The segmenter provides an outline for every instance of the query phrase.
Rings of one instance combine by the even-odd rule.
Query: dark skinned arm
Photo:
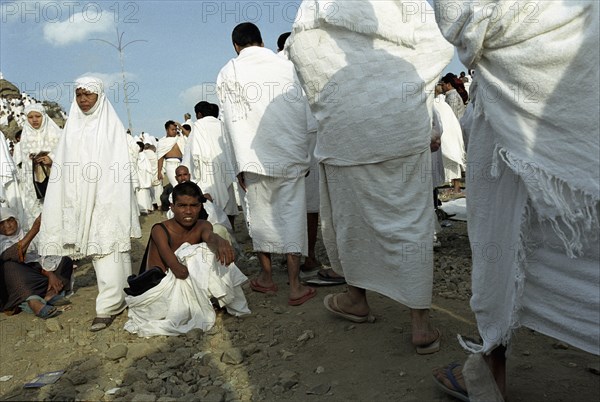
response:
[[[189,271],[185,265],[181,264],[169,246],[167,237],[165,232],[160,226],[156,226],[152,229],[151,234],[152,240],[156,246],[161,257],[166,266],[171,270],[176,278],[181,279],[186,279],[189,275]]]
[[[232,246],[229,242],[213,232],[212,224],[208,222],[203,222],[203,225],[201,235],[202,240],[206,243],[209,248],[215,255],[219,262],[224,265],[230,265],[235,259],[235,252]]]

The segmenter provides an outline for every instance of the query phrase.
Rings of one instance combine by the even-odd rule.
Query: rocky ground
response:
[[[470,253],[465,222],[448,221],[440,236],[442,247],[435,254],[434,305],[431,312],[432,321],[443,333],[442,350],[434,355],[418,356],[411,345],[409,312],[407,308],[377,294],[369,293],[370,304],[377,320],[374,324],[354,324],[330,315],[322,306],[323,296],[343,290],[344,286],[320,287],[316,298],[299,307],[287,306],[285,267],[275,268],[280,291],[272,296],[254,293],[244,285],[252,314],[239,320],[219,311],[216,327],[208,333],[194,331],[179,337],[139,338],[121,329],[127,319],[125,311],[107,330],[96,333],[87,332],[94,314],[95,278],[90,262],[81,261],[76,272],[76,294],[72,297],[73,305],[57,318],[45,321],[24,313],[0,317],[0,399],[4,400],[211,401],[289,400],[296,401],[453,401],[437,390],[431,379],[431,368],[466,359],[456,340],[456,334],[475,335],[474,319],[468,304],[470,293]],[[598,401],[600,394],[599,359],[530,330],[522,329],[516,333],[509,363],[508,393],[511,401]],[[251,243],[242,225],[237,225],[236,235],[243,251],[238,265],[249,277],[258,271],[258,262],[251,252]],[[38,389],[24,389],[23,385],[40,373],[65,370],[58,382]],[[151,225],[161,219],[157,213],[143,219],[145,237],[134,242],[134,264],[139,264]],[[320,242],[317,251],[322,261],[328,260]]]

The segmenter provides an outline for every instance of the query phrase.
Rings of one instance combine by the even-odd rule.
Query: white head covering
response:
[[[43,151],[52,153],[63,131],[58,126],[47,114],[43,105],[39,103],[35,103],[27,106],[24,110],[24,115],[27,116],[32,112],[37,112],[41,114],[43,119],[42,124],[38,129],[33,128],[26,118],[24,122],[20,145],[21,155],[21,161],[29,161],[29,154],[36,154]]]
[[[13,245],[23,238],[23,232],[16,213],[13,209],[5,207],[0,207],[0,223],[10,218],[15,218],[18,224],[18,228],[16,232],[12,235],[8,236],[0,234],[0,254],[1,254]]]
[[[64,132],[57,146],[52,175],[45,198],[42,224],[39,236],[40,255],[66,255],[75,257],[108,255],[114,251],[129,251],[131,246],[130,237],[141,237],[141,231],[138,218],[132,207],[135,202],[131,181],[130,164],[126,131],[114,109],[105,96],[101,80],[94,77],[84,77],[76,80],[76,89],[82,88],[99,95],[96,104],[86,113],[82,112],[75,99],[72,104]]]

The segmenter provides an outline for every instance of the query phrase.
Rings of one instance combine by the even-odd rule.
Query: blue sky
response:
[[[239,22],[252,21],[261,29],[266,47],[276,50],[276,42],[279,35],[291,29],[300,0],[266,1],[0,1],[0,70],[5,78],[39,100],[57,101],[68,112],[72,97],[72,84],[76,78],[86,74],[100,76],[105,82],[105,91],[127,128],[128,123],[118,51],[110,45],[94,39],[100,39],[118,45],[117,28],[123,33],[124,63],[134,135],[144,131],[158,137],[164,136],[164,122],[170,119],[182,122],[184,113],[193,113],[193,105],[201,100],[215,101],[214,82],[221,67],[235,55],[230,39],[231,31]],[[457,73],[465,69],[456,57],[446,70]]]

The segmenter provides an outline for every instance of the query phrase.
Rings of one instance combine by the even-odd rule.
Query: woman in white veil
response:
[[[96,301],[96,318],[92,321],[91,331],[98,331],[107,328],[118,314],[125,309],[125,295],[123,290],[127,285],[127,278],[131,273],[131,263],[129,254],[131,247],[131,237],[142,237],[132,185],[131,171],[126,130],[104,92],[102,81],[94,77],[84,77],[76,80],[75,96],[63,134],[56,147],[52,178],[47,190],[39,242],[41,255],[65,255],[76,259],[91,257],[96,274],[99,292]]]
[[[53,151],[57,144],[62,132],[58,125],[47,115],[43,104],[35,103],[28,106],[23,110],[27,119],[24,124],[20,144],[21,175],[20,184],[22,200],[25,211],[26,221],[23,226],[28,230],[42,211],[43,195],[36,191],[35,182],[42,183],[49,173],[54,159]]]

